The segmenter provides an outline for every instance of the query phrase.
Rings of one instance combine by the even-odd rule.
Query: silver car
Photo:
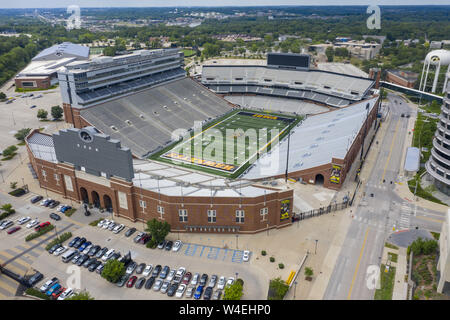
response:
[[[160,290],[163,283],[163,280],[159,279],[157,279],[154,284],[152,288],[154,291],[158,291]]]
[[[160,292],[164,294],[166,293],[169,287],[170,283],[170,281],[164,281],[161,287]]]

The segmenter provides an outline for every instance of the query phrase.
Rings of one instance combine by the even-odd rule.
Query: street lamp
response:
[[[315,255],[317,251],[317,246],[318,240],[317,238],[315,241]]]
[[[238,249],[238,234],[236,234],[236,249]]]
[[[296,289],[297,281],[294,281],[294,294],[293,298],[295,301]]]

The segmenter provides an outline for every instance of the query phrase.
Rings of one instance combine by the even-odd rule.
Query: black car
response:
[[[73,247],[76,249],[77,249],[83,244],[87,241],[86,238],[82,237],[84,238],[81,238],[75,243]]]
[[[147,290],[151,289],[154,283],[156,278],[153,276],[151,277],[146,281],[145,285],[145,289],[149,289]]]
[[[205,290],[203,297],[204,300],[210,300],[212,295],[213,289],[212,287],[207,287]]]
[[[60,204],[60,203],[59,201],[55,201],[55,200],[51,202],[48,206],[50,208],[54,208]]]
[[[126,237],[128,237],[132,235],[136,230],[137,229],[133,227],[129,229],[128,229],[126,233],[125,234]]]
[[[116,284],[118,287],[123,287],[124,285],[128,280],[130,276],[131,275],[124,274],[119,280]]]
[[[36,196],[34,197],[30,200],[33,204],[38,202],[42,200],[44,198],[41,196]]]
[[[96,253],[95,256],[97,258],[101,258],[109,249],[106,247],[103,248]]]
[[[31,287],[35,285],[38,282],[44,278],[43,274],[39,272],[36,272],[35,274],[28,279],[27,284]]]
[[[50,254],[53,254],[55,250],[59,248],[60,246],[61,248],[61,244],[57,244],[53,246],[48,250],[49,255]]]
[[[159,276],[161,279],[165,279],[170,271],[170,267],[166,265],[162,270]]]
[[[98,245],[93,246],[90,250],[89,249],[88,255],[91,257],[95,255],[99,250],[100,252],[101,247]]]
[[[73,247],[78,240],[80,240],[80,237],[76,236],[78,237],[76,237],[70,241],[68,245],[69,247]]]
[[[146,280],[146,278],[144,277],[139,278],[136,282],[135,287],[137,289],[141,289],[144,284]]]
[[[162,267],[161,265],[156,265],[154,269],[153,268],[152,277],[157,277],[161,271]]]
[[[88,268],[89,271],[92,272],[101,264],[101,261],[95,260],[96,261],[92,263]]]
[[[83,267],[87,268],[91,267],[89,266],[91,265],[97,261],[95,258],[91,258],[89,259],[85,262],[83,263]]]
[[[120,252],[116,252],[107,260],[116,260],[120,258],[121,256]]]
[[[171,250],[173,245],[173,241],[167,241],[166,245],[165,246],[165,250],[169,251]]]
[[[58,214],[54,213],[51,213],[50,216],[50,218],[57,221],[61,220],[61,218]]]
[[[77,261],[76,265],[78,266],[82,266],[89,258],[90,257],[86,254],[85,254],[81,256]]]
[[[178,284],[174,283],[170,285],[167,291],[167,295],[170,297],[171,297],[175,294],[177,289],[178,289]]]
[[[140,263],[136,269],[136,274],[142,274],[143,270],[145,269],[146,265],[145,263],[141,263],[141,265]]]
[[[206,286],[207,281],[208,279],[208,275],[206,274],[202,274],[202,276],[201,276],[199,285],[202,286]]]

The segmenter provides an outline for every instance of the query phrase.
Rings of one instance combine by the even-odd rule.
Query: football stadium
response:
[[[130,54],[69,63],[58,72],[65,119],[73,127],[48,135],[33,130],[26,140],[31,164],[42,187],[59,193],[71,200],[89,203],[136,222],[156,218],[168,221],[173,231],[198,232],[253,233],[289,225],[293,214],[293,190],[286,185],[267,183],[280,178],[321,185],[326,188],[340,189],[355,159],[364,150],[369,129],[376,126],[379,102],[375,79],[343,74],[311,68],[308,55],[269,53],[266,66],[236,65],[205,65],[200,79],[191,78],[185,73],[183,54],[176,49],[140,50]]]

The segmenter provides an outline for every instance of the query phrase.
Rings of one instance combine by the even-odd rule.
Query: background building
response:
[[[450,210],[446,214],[446,219],[443,225],[439,240],[439,249],[440,247],[439,259],[437,269],[439,272],[439,281],[437,289],[438,292],[441,293],[450,291]]]
[[[386,81],[399,85],[410,88],[414,88],[414,86],[420,74],[416,73],[407,71],[397,70],[387,70],[386,75]]]

